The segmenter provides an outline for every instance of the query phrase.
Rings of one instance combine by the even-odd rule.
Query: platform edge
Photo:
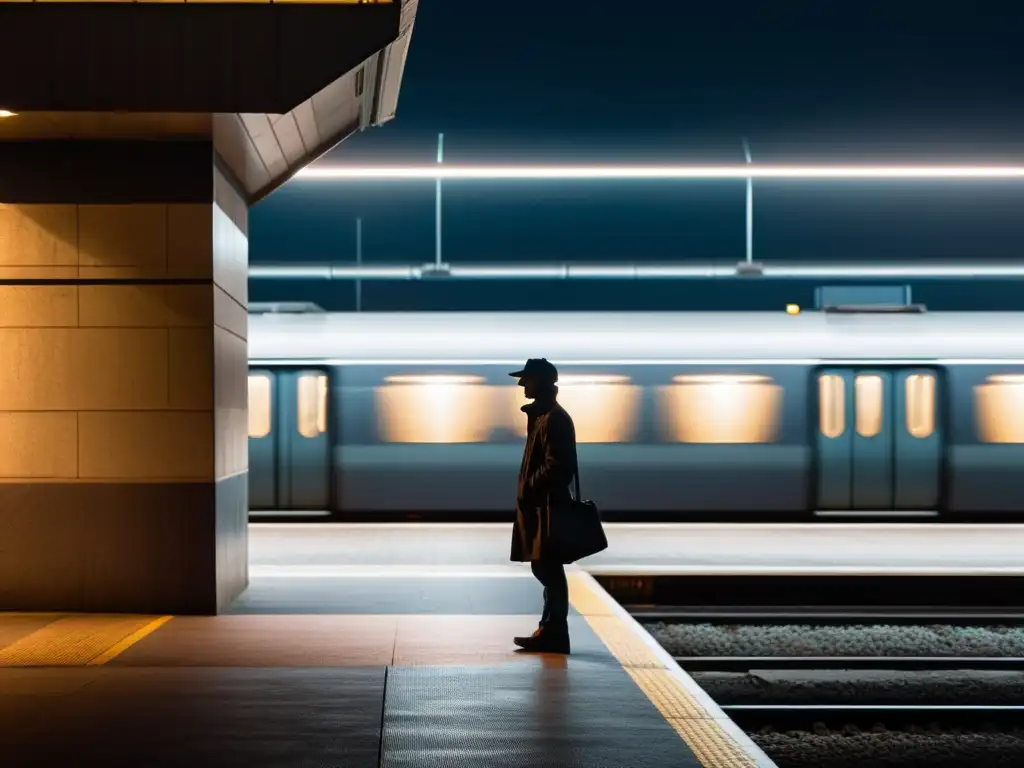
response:
[[[718,705],[675,661],[632,615],[616,602],[592,575],[585,570],[581,569],[573,571],[573,576],[585,584],[593,596],[601,600],[610,613],[621,621],[646,647],[649,652],[661,663],[668,675],[676,681],[707,713],[734,742],[746,756],[753,760],[757,768],[778,768],[777,764],[734,722],[725,713]]]

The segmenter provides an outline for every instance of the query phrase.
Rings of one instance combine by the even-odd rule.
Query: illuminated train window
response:
[[[265,375],[249,375],[248,380],[248,437],[253,438],[262,438],[269,434],[271,427],[271,379]]]
[[[977,430],[980,441],[987,443],[1017,444],[1024,443],[1024,375],[997,375],[988,377],[985,383],[974,388]]]
[[[842,376],[831,374],[826,374],[819,377],[819,430],[826,438],[833,439],[840,437],[845,431],[845,384]]]
[[[905,390],[906,430],[914,438],[923,439],[932,435],[935,428],[935,377],[930,374],[912,374],[906,378]]]
[[[306,374],[299,377],[297,383],[297,424],[299,433],[305,438],[313,438],[325,433],[327,429],[327,396],[328,392],[327,375]]]
[[[641,388],[630,384],[631,379],[627,376],[611,375],[562,375],[558,383],[558,400],[573,419],[578,443],[622,443],[631,441],[636,431],[641,400]],[[518,436],[525,437],[527,429],[527,417],[520,409],[528,402],[521,387],[504,387],[512,420],[510,425]]]
[[[385,385],[376,390],[375,399],[380,428],[385,441],[395,443],[471,443],[484,442],[488,439],[494,420],[494,388],[485,386],[483,377],[450,375],[419,375],[415,376],[392,376],[385,379]]]
[[[674,377],[672,386],[662,389],[670,417],[667,425],[671,439],[681,443],[732,444],[768,443],[777,440],[781,415],[782,391],[770,377],[757,375],[687,375]]]
[[[884,386],[882,378],[877,374],[856,375],[854,384],[855,394],[855,428],[858,435],[867,438],[875,437],[882,431],[884,408]]]

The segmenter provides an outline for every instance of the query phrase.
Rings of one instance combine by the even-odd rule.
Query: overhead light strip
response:
[[[296,173],[296,178],[314,180],[427,180],[450,179],[476,180],[699,180],[755,179],[830,180],[901,180],[972,180],[1024,179],[1024,166],[1010,165],[825,165],[656,165],[652,166],[604,165],[449,165],[440,164],[425,166],[360,166],[328,165],[307,167]]]

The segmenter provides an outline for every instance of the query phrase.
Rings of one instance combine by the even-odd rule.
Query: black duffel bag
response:
[[[574,492],[568,505],[559,505],[551,508],[548,517],[548,545],[556,552],[563,563],[570,563],[595,554],[607,548],[608,544],[598,509],[594,502],[581,499],[578,469],[573,478]]]

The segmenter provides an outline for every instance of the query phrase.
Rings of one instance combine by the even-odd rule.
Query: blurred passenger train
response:
[[[583,491],[611,519],[660,520],[810,519],[846,515],[921,515],[956,521],[980,514],[1003,520],[1024,519],[1024,313],[809,312],[749,313],[582,313],[254,314],[250,316],[249,432],[250,506],[255,511],[329,513],[338,519],[440,519],[455,512],[482,520],[510,520],[525,430],[521,391],[508,375],[530,357],[546,357],[560,368],[560,400],[576,421]]]

